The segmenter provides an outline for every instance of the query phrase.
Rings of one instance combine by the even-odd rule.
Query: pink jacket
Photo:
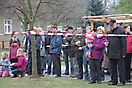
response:
[[[85,38],[86,43],[89,42],[93,42],[94,38],[93,33],[95,32],[87,32],[86,35],[86,40]]]
[[[27,71],[26,70],[26,60],[24,56],[18,56],[17,59],[18,57],[18,63],[17,61],[14,65],[16,68],[17,66],[19,70],[23,72]]]
[[[8,57],[9,62],[12,58],[17,58],[16,54],[17,56],[17,50],[21,47],[13,45],[10,47],[9,59]]]
[[[126,52],[128,53],[132,53],[132,36],[128,36],[127,38],[126,36],[127,45],[126,50],[127,48]]]

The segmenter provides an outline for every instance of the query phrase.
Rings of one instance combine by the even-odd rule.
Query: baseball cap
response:
[[[116,20],[111,20],[109,23],[110,27],[111,26],[115,23],[116,23]]]

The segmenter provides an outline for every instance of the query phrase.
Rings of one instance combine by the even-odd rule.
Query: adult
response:
[[[111,79],[112,83],[111,81],[108,85],[114,85],[123,86],[125,85],[125,78],[124,74],[125,75],[124,60],[126,53],[126,37],[124,36],[108,36],[108,43],[109,41],[108,48],[108,56],[110,64],[110,69]],[[125,34],[123,30],[119,27],[118,28],[115,20],[111,20],[110,23],[110,32],[109,30],[108,34],[121,34],[119,35]],[[119,67],[119,75],[120,83],[118,85],[118,74],[117,71]]]
[[[82,48],[85,44],[85,37],[80,35],[78,35],[74,37],[71,43],[71,46],[73,46],[75,50],[76,54],[76,57],[75,55],[79,68],[79,74],[77,79],[83,79],[83,58],[84,52],[83,54]],[[78,34],[82,34],[83,30],[82,31],[82,27],[77,27],[77,32]]]
[[[24,50],[24,51],[28,57],[27,63],[26,72],[29,76],[30,75],[32,74],[32,57],[31,44],[31,37],[30,30],[28,30],[27,33],[27,35],[25,39]]]
[[[39,76],[43,76],[41,69],[41,65],[40,52],[41,47],[42,39],[41,35],[37,35],[36,33],[35,37],[36,49],[36,55],[37,59],[36,57],[37,61],[37,68],[38,74]],[[34,26],[34,32],[39,32],[38,28],[35,28]]]
[[[67,46],[62,46],[63,53],[64,57],[65,67],[65,73],[62,74],[64,75],[69,75],[69,63],[68,56],[69,58],[68,49],[68,45],[66,44],[68,43],[66,39],[67,36],[63,36],[63,44],[66,45],[67,45]],[[63,25],[64,32],[68,32],[68,26],[70,25],[65,25],[64,27]]]
[[[45,66],[46,65],[45,62],[46,57],[45,56],[45,35],[40,35],[41,37],[42,42],[41,40],[40,53],[41,62],[40,60],[41,63],[41,72],[43,75],[43,71],[46,69]],[[38,30],[39,32],[43,32],[41,27],[39,27]]]
[[[46,61],[48,66],[47,70],[47,74],[50,75],[52,71],[52,75],[56,74],[55,73],[54,68],[53,66],[53,72],[51,66],[52,65],[52,61],[51,54],[49,52],[51,39],[51,35],[46,35],[45,38],[45,51],[46,57],[44,61],[45,67],[46,69]],[[49,25],[47,27],[47,31],[48,33],[52,33],[52,29],[50,28],[53,26]]]
[[[104,44],[106,41],[106,37],[104,36],[98,36],[99,34],[103,34],[104,33],[103,28],[103,27],[99,28],[97,30],[97,36],[93,37],[96,39],[94,39],[92,44],[89,44],[88,42],[88,47],[91,48],[92,48],[91,57],[89,60],[90,68],[90,75],[91,79],[89,83],[90,84],[96,83],[96,81],[97,79],[97,83],[100,84],[101,84],[101,80],[102,74],[101,76],[102,72],[102,68],[101,65],[102,65],[101,61],[103,54],[104,56],[104,52],[105,44]]]
[[[11,46],[13,42],[13,41],[17,41],[18,45],[19,46],[20,46],[20,42],[19,38],[16,37],[15,32],[13,32],[10,39],[9,43],[10,47],[11,47]]]
[[[126,52],[127,50],[126,54],[127,52],[125,59],[124,58],[125,66],[125,81],[127,82],[131,82],[131,75],[130,77],[131,67],[130,69],[131,64],[132,50],[132,46],[131,48],[132,44],[132,36],[130,36],[130,26],[128,25],[124,25],[124,27],[123,28],[126,34],[127,35],[129,36],[126,37],[127,43]]]
[[[66,68],[65,73],[65,75],[69,75],[69,58],[70,60],[70,73],[73,74],[74,72],[73,59],[74,58],[70,58],[70,53],[71,53],[73,52],[69,52],[70,48],[71,48],[70,45],[71,41],[73,38],[73,36],[72,35],[68,35],[66,36],[65,37],[66,43],[64,44],[68,45],[63,49],[64,51],[64,59]],[[67,33],[68,33],[72,34],[74,31],[72,26],[69,26],[67,29]]]
[[[53,65],[55,69],[56,77],[61,77],[61,64],[60,57],[62,46],[62,36],[60,35],[53,35],[51,38],[50,48],[50,52],[48,53],[51,53],[51,57],[53,60]],[[52,26],[51,28],[53,33],[59,33],[59,32],[56,26]]]

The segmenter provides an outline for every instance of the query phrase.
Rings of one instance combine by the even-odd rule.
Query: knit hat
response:
[[[23,56],[24,54],[22,47],[21,49],[20,47],[17,51],[17,56]]]

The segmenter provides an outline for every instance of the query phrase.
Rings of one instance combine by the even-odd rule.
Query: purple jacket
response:
[[[8,60],[10,61],[12,58],[18,58],[16,57],[17,53],[17,49],[21,48],[18,46],[12,45],[10,48],[10,52]]]
[[[104,50],[105,46],[104,42],[106,41],[106,37],[104,36],[102,36],[98,38],[97,37],[96,35],[92,45],[92,59],[100,59],[101,55],[104,54]]]
[[[16,68],[17,66],[19,70],[23,72],[27,71],[26,70],[26,60],[24,56],[18,56],[17,59],[18,57],[18,63],[17,61],[14,65]]]

